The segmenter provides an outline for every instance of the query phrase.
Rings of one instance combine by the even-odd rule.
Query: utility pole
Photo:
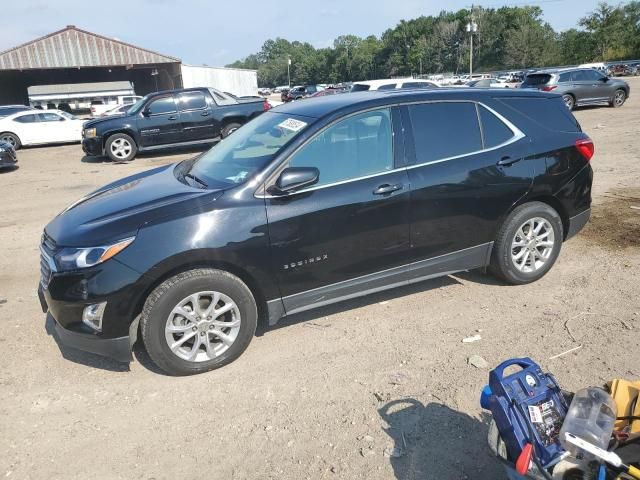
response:
[[[477,25],[473,18],[473,4],[471,7],[471,17],[470,21],[466,24],[466,30],[470,35],[470,53],[469,74],[469,78],[471,78],[473,71],[473,35],[477,30]]]

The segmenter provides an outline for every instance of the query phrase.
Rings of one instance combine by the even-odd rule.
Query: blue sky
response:
[[[309,42],[317,47],[329,46],[334,38],[342,34],[352,33],[361,36],[378,35],[402,19],[414,18],[421,15],[434,15],[444,8],[454,11],[471,5],[467,0],[449,0],[445,2],[430,0],[323,0],[312,2],[302,2],[258,0],[236,0],[231,2],[218,0],[109,0],[105,2],[70,0],[3,0],[3,26],[0,30],[0,51],[7,49],[72,24],[84,29],[176,57],[190,64],[224,65],[258,50],[266,39],[278,37]],[[546,20],[557,30],[563,30],[576,26],[578,19],[596,7],[598,0],[539,0],[531,2],[543,8]],[[491,7],[526,4],[523,0],[487,0],[476,4]]]

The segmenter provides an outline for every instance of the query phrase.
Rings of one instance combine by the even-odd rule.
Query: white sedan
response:
[[[65,112],[57,110],[40,111],[34,110],[26,110],[0,119],[0,142],[5,142],[13,145],[16,150],[22,146],[82,141],[82,127],[85,121]]]

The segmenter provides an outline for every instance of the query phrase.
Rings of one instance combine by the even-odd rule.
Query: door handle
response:
[[[202,111],[201,116],[205,117],[210,115],[211,114],[207,111],[204,112],[203,113]]]
[[[168,120],[175,120],[178,118],[175,116],[172,116],[168,117]]]
[[[393,184],[395,185],[387,184],[383,184],[376,188],[373,192],[374,195],[387,195],[399,190],[403,189],[403,185],[401,184]]]
[[[503,156],[497,163],[498,166],[510,166],[520,161],[523,158],[512,158],[508,156]]]

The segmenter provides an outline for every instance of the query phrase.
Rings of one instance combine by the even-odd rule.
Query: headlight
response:
[[[113,257],[130,245],[134,241],[135,237],[131,237],[106,246],[82,248],[63,248],[55,257],[55,262],[59,269],[63,271],[90,267],[104,262]]]
[[[84,136],[85,138],[89,138],[96,137],[96,128],[90,128],[84,130]]]

